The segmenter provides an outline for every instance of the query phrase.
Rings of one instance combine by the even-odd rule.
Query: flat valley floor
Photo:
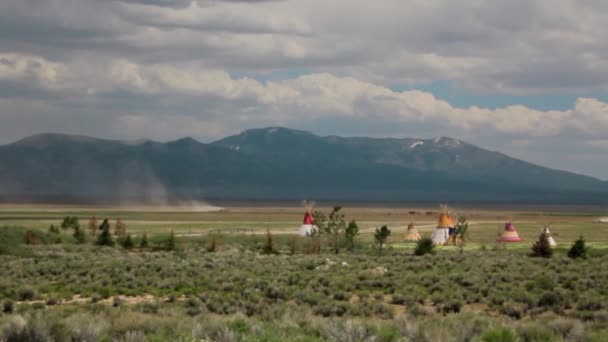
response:
[[[341,241],[339,254],[335,254],[328,238],[323,238],[319,254],[311,249],[311,238],[295,236],[303,216],[303,209],[292,203],[258,205],[236,203],[220,205],[192,204],[179,207],[56,206],[0,204],[0,278],[0,340],[17,341],[463,341],[608,341],[608,225],[593,222],[608,213],[599,207],[537,206],[453,206],[451,214],[468,217],[469,233],[462,253],[456,246],[436,247],[433,254],[413,256],[414,243],[404,241],[407,224],[414,223],[422,236],[431,236],[440,210],[436,206],[380,205],[344,205],[347,220],[356,219],[360,229],[353,252]],[[124,239],[114,236],[114,247],[96,246],[97,237],[89,229],[89,221],[94,216],[98,225],[107,218],[112,228],[120,218],[132,238],[133,246],[125,248]],[[549,226],[558,245],[551,258],[533,258],[529,253],[543,226]],[[79,243],[70,227],[50,234],[49,225],[59,227],[65,216],[76,216],[86,237]],[[504,245],[495,243],[498,235],[509,220],[514,223],[523,242]],[[392,230],[382,256],[378,256],[373,237],[374,229],[385,224]],[[571,259],[567,255],[570,246],[582,235],[588,248],[587,258]],[[331,208],[325,204],[315,209],[328,213]]]

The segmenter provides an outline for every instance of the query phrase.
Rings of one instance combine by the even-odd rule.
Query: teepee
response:
[[[439,218],[437,227],[435,231],[433,232],[432,237],[433,243],[437,245],[441,245],[445,244],[448,240],[451,232],[455,229],[454,219],[450,216],[448,208],[446,205],[441,205],[441,212]]]
[[[518,234],[514,224],[512,222],[508,222],[505,226],[505,227],[503,231],[498,240],[500,242],[519,242],[522,240],[521,239]]]
[[[422,238],[421,237],[417,229],[413,223],[410,223],[407,228],[407,231],[405,235],[405,240],[408,241],[418,241]]]
[[[306,236],[311,234],[316,227],[314,224],[314,217],[312,213],[312,209],[314,208],[314,202],[305,200],[302,203],[305,209],[305,213],[304,217],[303,222],[298,232],[300,236]]]
[[[552,236],[552,235],[549,229],[549,227],[547,224],[542,230],[542,231],[545,235],[550,246],[552,247],[556,247],[558,245]]]

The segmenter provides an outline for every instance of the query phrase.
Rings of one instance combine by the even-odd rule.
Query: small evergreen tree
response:
[[[165,243],[165,249],[171,251],[175,250],[176,246],[175,237],[173,230],[172,229]]]
[[[354,219],[349,222],[349,223],[345,230],[345,237],[348,243],[348,249],[352,252],[355,248],[355,239],[356,237],[359,233],[359,228],[357,223]]]
[[[460,254],[462,254],[464,249],[464,246],[467,240],[468,224],[467,218],[463,216],[459,218],[456,226],[456,230],[454,235],[455,242],[459,249]]]
[[[62,229],[67,230],[69,228],[71,219],[69,216],[65,216],[60,226]]]
[[[114,246],[114,242],[112,238],[112,235],[110,231],[110,225],[108,221],[108,219],[104,219],[100,227],[101,232],[98,237],[96,244],[99,246]]]
[[[126,249],[131,249],[134,247],[134,243],[130,234],[127,234],[125,238],[122,241],[122,247]]]
[[[342,233],[346,227],[345,215],[339,211],[343,208],[340,206],[334,206],[331,213],[329,215],[327,222],[325,226],[325,230],[328,235],[332,236],[333,240],[334,250],[335,254],[339,254],[339,238]]]
[[[75,217],[65,216],[61,224],[61,228],[65,230],[70,229],[74,229],[77,227],[79,227],[79,222],[78,217],[74,216]]]
[[[432,239],[428,237],[425,237],[416,242],[416,246],[414,251],[414,255],[419,256],[425,255],[430,253],[431,254],[435,253],[434,252],[434,248],[435,246]]]
[[[390,235],[391,233],[390,229],[385,225],[377,229],[376,227],[376,230],[374,236],[374,238],[378,247],[378,255],[381,256],[382,254],[382,249],[384,244]]]
[[[277,252],[274,245],[274,241],[271,233],[269,229],[267,229],[266,232],[266,240],[263,249],[263,253],[268,254],[277,254]]]
[[[49,227],[49,234],[59,234],[60,232],[59,228],[56,226],[52,224]]]
[[[536,257],[540,257],[549,258],[552,256],[553,252],[548,240],[548,236],[546,233],[542,232],[539,236],[538,240],[533,244],[531,256]]]
[[[579,258],[586,258],[587,256],[587,249],[585,241],[582,235],[573,243],[573,244],[569,250],[567,256],[573,259]]]
[[[74,227],[74,229],[73,236],[78,244],[82,244],[86,243],[86,234],[78,225]]]
[[[147,248],[149,246],[147,234],[148,233],[144,232],[142,237],[140,241],[139,247],[142,248]]]

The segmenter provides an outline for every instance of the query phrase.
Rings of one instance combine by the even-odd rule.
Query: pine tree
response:
[[[376,227],[376,230],[374,236],[376,242],[378,246],[378,254],[380,257],[382,253],[382,249],[384,244],[390,235],[391,233],[390,229],[385,225],[377,229]]]
[[[140,241],[139,247],[142,248],[147,248],[149,245],[148,241],[147,234],[145,231]]]
[[[332,236],[333,240],[334,250],[335,254],[339,254],[339,238],[342,233],[346,227],[345,215],[339,211],[343,208],[340,206],[334,206],[331,213],[329,215],[325,228],[328,235]]]
[[[131,249],[134,247],[134,243],[130,234],[129,235],[128,233],[122,242],[122,247],[126,249]]]
[[[61,224],[61,228],[65,230],[70,229],[76,229],[76,227],[79,227],[79,222],[78,217],[74,216],[75,217],[65,216]]]
[[[74,231],[73,236],[78,244],[82,244],[86,243],[86,234],[78,225],[74,227]]]
[[[549,235],[544,232],[542,233],[541,233],[537,241],[533,244],[532,248],[532,252],[531,256],[536,257],[542,257],[549,258],[552,256],[553,252],[548,240],[548,236]]]
[[[462,255],[467,238],[468,226],[468,223],[467,218],[463,216],[464,217],[460,217],[458,221],[456,226],[456,230],[454,235],[455,243],[459,248],[460,255],[461,253]]]
[[[59,228],[56,226],[52,224],[49,227],[49,234],[59,234],[60,232]]]
[[[110,231],[110,225],[108,221],[108,219],[104,219],[100,227],[101,232],[97,239],[96,244],[99,246],[114,246],[114,242]]]
[[[175,250],[176,246],[175,239],[175,235],[173,231],[172,229],[165,243],[165,249],[171,251]]]
[[[575,259],[580,257],[582,258],[586,258],[587,250],[586,244],[584,239],[582,235],[573,243],[573,244],[569,250],[568,253],[568,257]]]
[[[346,239],[348,242],[348,247],[351,252],[355,249],[355,238],[359,233],[359,228],[357,223],[354,219],[349,222],[349,223],[345,230],[345,235]]]
[[[434,248],[435,246],[432,239],[427,237],[425,237],[416,242],[416,246],[414,251],[414,255],[419,256],[425,255],[430,253],[431,254],[435,253],[434,252]]]

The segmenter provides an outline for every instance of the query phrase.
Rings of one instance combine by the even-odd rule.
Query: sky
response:
[[[0,5],[0,145],[40,132],[81,134],[114,139],[150,139],[165,141],[190,136],[205,143],[253,127],[280,126],[306,130],[323,135],[424,138],[449,136],[542,165],[608,179],[608,3],[604,0],[372,0],[247,0],[1,0]]]

